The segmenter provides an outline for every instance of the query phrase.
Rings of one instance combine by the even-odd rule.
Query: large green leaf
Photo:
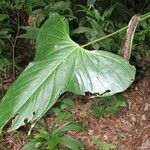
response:
[[[68,22],[62,17],[58,15],[51,15],[41,28],[37,36],[36,45],[36,56],[34,61],[30,63],[7,92],[5,96],[0,104],[0,129],[4,126],[8,120],[14,116],[16,116],[10,129],[11,130],[17,129],[19,127],[24,124],[24,120],[29,121],[34,121],[38,119],[48,111],[54,104],[60,95],[65,92],[68,91],[83,95],[87,92],[98,94],[103,96],[108,95],[112,95],[119,92],[123,91],[128,88],[131,83],[133,82],[135,74],[135,68],[129,64],[129,62],[123,58],[114,54],[104,51],[97,51],[99,50],[89,51],[84,49],[70,39],[69,34],[69,29]]]

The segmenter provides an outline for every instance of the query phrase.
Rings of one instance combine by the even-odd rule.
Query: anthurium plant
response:
[[[122,57],[106,51],[100,50],[96,50],[90,51],[79,45],[72,40],[69,35],[69,28],[68,21],[63,17],[57,14],[52,14],[43,25],[40,29],[36,38],[36,54],[35,58],[26,68],[8,90],[6,94],[2,100],[0,104],[0,128],[2,129],[9,120],[13,118],[11,127],[10,127],[9,131],[14,130],[25,124],[25,120],[30,123],[34,123],[44,115],[55,103],[61,94],[65,92],[72,92],[76,94],[83,95],[87,92],[97,96],[110,96],[116,93],[121,92],[125,90],[131,85],[134,80],[136,71],[134,66],[131,65],[128,60]]]

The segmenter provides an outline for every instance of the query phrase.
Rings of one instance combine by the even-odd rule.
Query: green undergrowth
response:
[[[116,95],[100,98],[95,98],[93,102],[93,111],[94,115],[98,118],[102,118],[106,116],[109,116],[117,112],[122,108],[127,106],[127,99],[125,97],[120,94],[116,94]]]

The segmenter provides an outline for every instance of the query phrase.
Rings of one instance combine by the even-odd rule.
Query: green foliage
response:
[[[40,125],[35,127],[36,132],[38,132],[38,133],[31,137],[29,141],[22,149],[23,150],[37,150],[46,149],[44,148],[51,150],[61,149],[65,147],[66,147],[73,150],[79,150],[84,149],[84,146],[80,141],[69,136],[66,134],[70,131],[84,131],[85,129],[81,123],[79,122],[68,122],[66,123],[67,120],[65,119],[69,119],[73,117],[71,116],[66,118],[65,117],[60,115],[64,113],[63,112],[69,113],[69,112],[65,110],[71,106],[73,107],[74,105],[72,100],[68,99],[64,99],[59,103],[59,107],[53,107],[50,111],[54,113],[55,115],[55,117],[52,122],[51,120],[50,128],[46,129],[44,129],[44,125],[42,126]],[[65,108],[64,106],[65,103]],[[57,123],[56,121],[57,119]]]
[[[26,8],[27,13],[30,15],[32,14],[33,4],[33,0],[26,0],[25,6]]]
[[[13,1],[9,0],[1,0],[0,5],[2,10],[3,8],[3,10],[10,9],[19,9],[23,8],[23,6],[25,2],[25,0],[17,0]]]
[[[8,15],[4,14],[0,14],[0,22],[8,18]]]
[[[23,38],[35,40],[38,34],[39,30],[39,28],[35,27],[31,27],[33,26],[29,27],[20,27],[26,31],[27,32],[19,36],[19,38]]]
[[[4,50],[8,47],[10,48],[17,37],[15,37],[16,32],[17,28],[19,28],[20,24],[26,25],[27,26],[21,27],[26,30],[27,30],[27,33],[19,36],[20,38],[35,39],[38,31],[38,27],[40,27],[44,21],[48,18],[49,14],[57,12],[64,15],[67,14],[68,18],[74,18],[73,13],[71,9],[71,2],[68,0],[64,1],[52,0],[17,0],[13,1],[9,0],[1,0],[0,3],[0,49],[0,53],[2,53],[2,52],[7,55],[7,52]],[[31,26],[32,23],[34,27],[29,27],[28,28],[27,23],[25,16],[26,13],[31,16],[27,16],[33,19],[30,24],[29,22],[28,22]],[[19,17],[19,22],[16,21],[16,16],[18,15]]]
[[[36,40],[36,55],[34,61],[30,63],[27,67],[18,78],[14,84],[10,87],[5,96],[0,104],[0,127],[2,128],[10,118],[17,114],[16,118],[14,119],[10,130],[14,130],[23,125],[24,125],[24,119],[31,123],[42,117],[55,103],[60,95],[65,92],[68,91],[78,94],[83,95],[88,91],[89,92],[101,96],[105,96],[112,95],[118,92],[124,91],[133,82],[135,74],[135,68],[129,64],[129,62],[121,57],[111,53],[104,51],[90,51],[86,50],[81,47],[76,43],[70,39],[69,34],[69,29],[68,22],[62,17],[58,15],[51,15],[49,19],[43,25],[40,30]]]
[[[0,14],[0,56],[2,52],[5,47],[4,37],[5,38],[9,38],[10,37],[9,33],[11,30],[8,26],[7,28],[8,24],[8,21],[6,21],[10,18],[9,17],[7,14]]]
[[[121,132],[118,132],[117,135],[117,139],[119,140],[123,140],[121,139],[125,138],[125,134]]]
[[[82,18],[81,22],[79,27],[73,31],[74,34],[85,33],[85,37],[87,38],[88,42],[94,41],[95,40],[106,35],[116,30],[115,29],[113,22],[110,20],[110,16],[114,10],[117,5],[117,4],[114,5],[110,5],[110,7],[106,9],[105,10],[103,13],[101,13],[96,9],[93,7],[90,9],[86,7],[82,6],[79,7],[82,8],[78,11],[84,12],[86,15],[86,20]],[[98,42],[91,45],[95,49],[103,49],[109,51],[110,51],[112,47],[111,43],[113,42],[113,39],[106,39],[108,40]]]
[[[9,60],[3,56],[4,57],[0,57],[0,76],[4,74],[6,77],[7,71],[8,70],[9,70],[11,64]]]
[[[93,111],[95,116],[99,118],[101,118],[105,116],[106,115],[111,115],[113,113],[117,112],[121,107],[125,107],[126,105],[126,98],[123,96],[119,94],[111,96],[100,98],[95,98],[93,102]]]
[[[96,5],[94,1],[90,0],[92,1],[88,1],[88,7],[81,5],[77,11],[80,15],[78,28],[77,28],[72,31],[72,35],[75,37],[79,37],[79,42],[82,44],[88,42],[90,42],[104,36],[117,30],[127,25],[127,20],[128,20],[135,14],[137,14],[136,10],[130,9],[128,8],[127,3],[128,2],[118,1],[112,1],[108,3],[103,1],[97,1]],[[143,70],[145,65],[146,67],[146,62],[150,60],[149,38],[149,21],[150,19],[149,19],[140,23],[140,24],[136,32],[134,42],[132,49],[132,51],[131,62],[138,67],[142,67]],[[115,36],[107,38],[107,40],[102,40],[92,44],[92,48],[89,46],[90,49],[101,49],[113,52],[122,55],[123,51],[122,51],[125,38],[125,32],[120,32]],[[146,2],[142,2],[146,5],[145,6],[140,13],[144,13],[144,11],[148,11],[150,7],[149,3],[145,1]],[[85,35],[85,38],[81,38],[79,34]]]
[[[79,113],[79,117],[80,116],[83,118],[87,119],[88,118],[88,114],[87,110],[84,110],[84,109]]]
[[[93,136],[92,140],[93,138],[93,142],[97,149],[102,150],[113,150],[117,147],[116,146],[112,144],[108,144],[101,141],[98,137],[94,136]]]
[[[53,122],[58,123],[63,120],[65,119],[69,119],[69,118],[73,117],[71,113],[67,111],[65,111],[65,109],[69,109],[75,106],[75,104],[73,100],[68,98],[66,98],[60,101],[59,102],[59,107],[52,107],[46,114],[52,115],[50,114],[55,113],[57,117],[55,118]]]
[[[28,3],[29,3],[27,8],[28,8],[29,11],[28,11],[30,15],[31,16],[33,17],[35,22],[34,21],[34,26],[39,27],[40,27],[42,23],[49,15],[50,14],[56,13],[56,12],[65,16],[71,19],[72,18],[74,18],[73,13],[71,7],[71,2],[68,0],[64,1],[50,0],[49,1],[45,0],[33,0],[32,3],[32,7],[29,1]]]
[[[66,98],[62,100],[61,99],[60,105],[61,103],[60,107],[62,110],[65,109],[69,108],[73,108],[75,105],[74,101],[72,99]]]
[[[56,12],[65,16],[70,20],[75,18],[75,17],[71,8],[71,4],[70,0],[62,1],[52,0],[46,1],[48,0],[27,0],[25,4],[26,5],[26,9],[25,9],[30,16],[31,20],[29,23],[30,26],[25,27],[27,26],[20,27],[26,31],[26,33],[19,36],[21,38],[31,39],[35,40],[39,30],[38,28],[42,25],[49,16],[51,14],[57,13]]]
[[[6,70],[13,64],[11,62],[10,64],[10,59],[11,59],[9,55],[10,55],[9,53],[11,52],[13,48],[12,47],[14,39],[15,29],[16,24],[14,25],[14,24],[16,20],[11,18],[15,13],[15,11],[21,9],[24,3],[24,0],[17,0],[13,1],[9,0],[1,0],[0,3],[0,36],[0,62],[1,60],[0,69],[0,76],[4,75],[6,74]],[[8,49],[9,48],[8,52],[6,49]],[[11,22],[15,21],[14,22],[14,23]]]
[[[56,116],[51,125],[53,127],[47,130],[40,127],[36,130],[38,132],[23,149],[40,149],[44,147],[51,149],[64,148],[62,145],[74,150],[83,148],[83,145],[77,140],[67,136],[66,133],[71,130],[82,130],[81,124],[77,122],[73,122],[63,123],[74,115],[65,110],[74,106],[74,102],[69,99],[61,100],[58,107],[49,109],[54,105],[61,94],[68,91],[83,95],[87,92],[91,93],[95,96],[108,96],[105,98],[96,98],[94,101],[94,112],[97,117],[102,117],[113,113],[119,110],[119,108],[126,105],[124,98],[120,96],[109,96],[125,90],[133,82],[135,74],[135,68],[129,64],[129,62],[118,56],[107,52],[98,50],[100,49],[116,53],[121,55],[123,43],[126,35],[122,32],[105,40],[94,43],[87,48],[91,49],[97,49],[93,51],[87,51],[69,38],[69,29],[68,22],[62,17],[58,15],[54,15],[56,12],[66,17],[70,22],[71,37],[80,43],[84,44],[105,36],[125,26],[127,22],[136,11],[128,8],[125,2],[115,0],[110,2],[95,0],[87,0],[87,6],[81,5],[76,5],[76,0],[72,1],[68,0],[7,0],[0,0],[0,75],[6,75],[7,71],[11,67],[10,52],[16,39],[16,28],[22,28],[17,38],[36,39],[36,57],[27,67],[8,91],[0,104],[0,128],[3,128],[8,121],[15,116],[10,131],[18,128],[28,122],[33,124],[43,116],[46,112]],[[140,24],[135,37],[132,53],[131,62],[137,66],[143,66],[150,58],[149,30],[150,20],[146,20]],[[114,145],[104,143],[94,136],[93,141],[98,149],[108,150],[114,148]],[[149,10],[150,6],[147,0],[145,6],[139,13],[141,14]],[[88,113],[84,110],[79,114],[83,117],[88,118]],[[16,20],[17,14],[19,14],[19,26]],[[23,35],[22,29],[26,31]],[[25,25],[28,23],[30,26]]]
[[[7,14],[1,13],[0,16],[0,76],[5,74],[6,75],[7,70],[10,66],[11,64],[9,60],[9,59],[2,55],[3,49],[4,51],[6,44],[5,46],[4,38],[8,38],[9,37],[9,33],[11,30],[11,29],[7,27],[7,19],[8,21],[9,16]],[[1,1],[0,4],[2,3]],[[3,24],[5,24],[6,22],[6,25]]]
[[[82,125],[81,123],[77,122],[71,122],[64,124],[59,127],[53,127],[49,129],[48,130],[48,131],[41,129],[42,128],[35,130],[38,132],[35,136],[31,137],[29,141],[22,149],[23,150],[42,150],[40,149],[45,148],[51,150],[56,150],[58,148],[64,147],[68,147],[69,149],[76,150],[80,150],[84,148],[84,145],[79,141],[67,135],[66,136],[67,132],[72,131],[83,131],[85,129]]]
[[[142,66],[146,65],[145,63],[150,60],[150,43],[145,39],[149,39],[150,37],[150,19],[148,20],[146,20],[141,23],[139,27],[139,31],[138,29],[137,35],[136,33],[134,38],[135,40],[134,46],[133,44],[132,57],[134,58],[136,66]],[[141,31],[140,29],[141,27],[142,29]]]

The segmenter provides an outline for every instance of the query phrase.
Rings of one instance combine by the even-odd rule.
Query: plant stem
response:
[[[116,34],[127,29],[129,27],[127,26],[125,27],[124,27],[112,33],[97,39],[86,44],[82,45],[82,47],[85,47],[97,42],[103,40]]]
[[[149,13],[142,15],[139,19],[140,22],[149,18],[150,16],[150,11]]]
[[[128,26],[126,26],[112,33],[97,39],[88,43],[81,46],[82,48],[83,46],[83,48],[88,46],[99,41],[106,39],[109,37],[113,36],[114,35],[127,29],[128,29]],[[141,21],[148,19],[150,16],[150,12],[146,14],[145,14],[140,17],[139,18],[139,22],[143,22]]]
[[[12,67],[13,77],[14,81],[16,76],[15,73],[15,53],[16,45],[18,37],[20,30],[19,23],[20,25],[19,15],[19,11],[17,11],[17,33],[14,40],[12,47]]]

